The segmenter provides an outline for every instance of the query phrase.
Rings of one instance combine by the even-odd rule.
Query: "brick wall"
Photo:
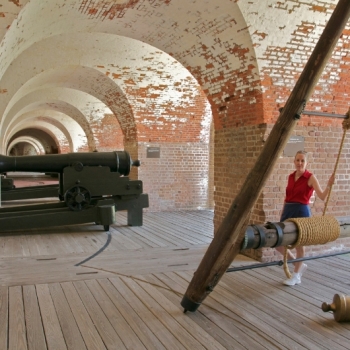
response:
[[[295,135],[304,137],[305,143],[304,149],[308,152],[308,170],[315,174],[318,179],[322,189],[324,189],[330,176],[334,169],[343,133],[342,127],[302,126],[297,126],[293,133]],[[268,180],[262,194],[264,197],[264,209],[266,217],[270,221],[279,220],[280,211],[283,204],[283,199],[280,193],[284,194],[287,181],[286,175],[294,171],[293,157],[282,156],[278,161],[274,171]],[[350,201],[350,181],[349,177],[350,169],[349,159],[350,157],[350,140],[348,136],[345,140],[341,153],[336,174],[336,181],[332,188],[332,193],[328,205],[327,213],[336,216],[345,216],[349,215]],[[312,196],[311,208],[314,215],[322,215],[324,206],[324,202]]]
[[[124,136],[121,129],[118,121],[114,114],[105,114],[103,118],[96,118],[90,117],[90,126],[93,132],[95,140],[96,149],[101,152],[106,152],[124,149]]]
[[[264,144],[264,139],[266,131],[266,124],[246,126],[232,129],[224,129],[215,131],[215,172],[214,181],[215,191],[214,193],[215,205],[214,226],[216,230],[221,222],[233,200],[239,191],[247,175],[255,163],[257,157],[260,153]],[[264,222],[264,216],[262,210],[262,201],[259,199],[252,211],[251,220],[255,222]]]
[[[212,207],[212,203],[208,202],[208,193],[213,187],[212,179],[209,175],[209,164],[210,160],[209,151],[209,144],[203,143],[147,143],[138,145],[138,154],[142,164],[138,171],[138,178],[143,181],[144,192],[149,194],[149,198],[150,206],[148,210],[153,211],[181,210],[190,209],[200,209]],[[160,158],[146,158],[147,147],[160,147]]]

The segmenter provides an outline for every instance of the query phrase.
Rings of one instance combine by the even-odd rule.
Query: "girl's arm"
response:
[[[329,192],[331,187],[334,183],[335,178],[334,174],[332,174],[328,181],[328,183],[324,191],[322,190],[320,186],[317,178],[313,175],[310,177],[309,182],[309,186],[314,188],[315,191],[317,195],[321,200],[325,200]]]

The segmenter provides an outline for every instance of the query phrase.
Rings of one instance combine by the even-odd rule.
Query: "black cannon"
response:
[[[128,210],[128,225],[137,226],[142,226],[142,209],[148,207],[148,195],[143,193],[142,180],[130,180],[128,176],[133,166],[139,167],[141,162],[132,160],[128,152],[124,151],[111,152],[75,153],[55,155],[25,156],[15,157],[0,156],[0,172],[4,173],[9,171],[59,173],[59,184],[55,190],[60,201],[56,203],[50,203],[2,208],[0,210],[0,231],[4,231],[20,229],[54,226],[92,222],[103,225],[105,230],[109,230],[109,225],[115,222],[115,211]],[[51,188],[48,192],[52,194],[53,188]]]
[[[107,166],[113,172],[118,172],[122,175],[128,176],[132,166],[139,166],[141,162],[132,160],[128,152],[124,151],[116,151],[114,152],[103,152],[79,153],[57,154],[34,156],[6,156],[0,155],[0,172],[5,173],[11,171],[36,172],[53,172],[62,173],[67,166],[73,166],[78,169],[80,169],[84,166]]]
[[[34,172],[49,174],[59,174],[61,180],[64,178],[64,170],[68,165],[77,169],[87,166],[107,166],[113,172],[117,172],[122,175],[129,175],[132,166],[139,166],[141,162],[137,161],[133,162],[129,154],[123,150],[118,152],[88,153],[75,153],[55,155],[9,157],[0,155],[0,172],[5,173],[9,171]],[[1,201],[54,197],[58,196],[62,201],[65,192],[67,189],[57,185],[32,186],[16,188],[12,179],[2,175],[1,188],[2,194]],[[65,184],[62,180],[59,185]]]

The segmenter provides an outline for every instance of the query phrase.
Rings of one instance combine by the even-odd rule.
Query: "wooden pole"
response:
[[[204,299],[210,294],[240,250],[241,245],[245,235],[245,231],[248,224],[251,210],[286,144],[324,68],[350,16],[350,0],[340,0],[337,5],[318,42],[272,130],[254,166],[248,175],[240,191],[235,198],[222,222],[189,285],[181,303],[185,311],[196,311]]]

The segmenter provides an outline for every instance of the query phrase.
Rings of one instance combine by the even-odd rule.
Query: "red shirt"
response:
[[[288,183],[286,188],[286,192],[285,203],[294,203],[309,204],[310,197],[312,196],[314,190],[313,187],[308,186],[308,180],[313,174],[306,170],[300,177],[296,182],[295,179],[295,175],[296,171],[289,175],[288,179]]]

